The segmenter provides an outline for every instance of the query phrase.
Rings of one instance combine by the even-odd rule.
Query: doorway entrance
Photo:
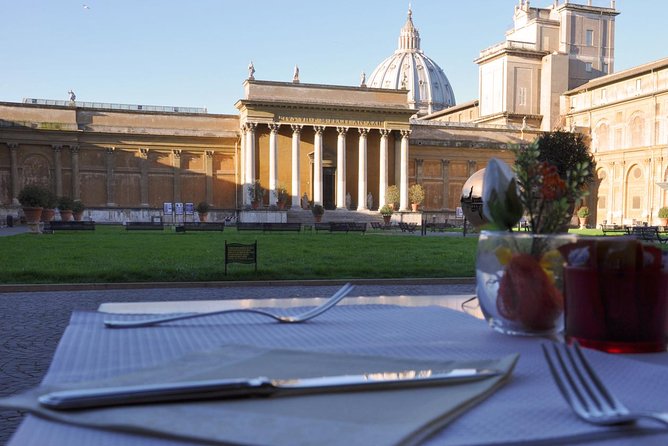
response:
[[[336,208],[335,196],[335,192],[336,170],[334,167],[324,167],[323,170],[323,206],[325,209],[332,210]]]

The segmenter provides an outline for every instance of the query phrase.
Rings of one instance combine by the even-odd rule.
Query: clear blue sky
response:
[[[242,83],[247,76],[249,61],[254,61],[257,80],[291,81],[295,64],[299,65],[301,82],[358,86],[362,70],[368,74],[396,49],[399,32],[405,22],[408,0],[244,0],[0,0],[2,44],[0,48],[0,101],[20,102],[24,97],[67,100],[69,88],[75,91],[77,100],[137,104],[206,107],[212,113],[237,113],[233,105],[243,94]],[[513,12],[518,0],[412,0],[413,17],[422,39],[422,50],[443,68],[453,87],[458,103],[477,98],[478,70],[473,61],[481,50],[504,40],[505,31],[511,28]],[[667,1],[663,0],[617,0],[616,8],[622,12],[616,19],[616,72],[668,56]],[[547,7],[553,0],[532,0],[532,6]],[[610,5],[610,0],[594,0],[594,5]],[[584,3],[588,0],[570,0],[575,3]]]

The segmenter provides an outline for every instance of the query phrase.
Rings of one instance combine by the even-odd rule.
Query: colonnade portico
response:
[[[369,171],[368,146],[369,137],[372,132],[380,132],[380,145],[378,151],[378,195],[376,203],[380,207],[385,204],[385,192],[390,182],[389,167],[389,139],[394,129],[365,127],[330,126],[318,124],[310,125],[300,123],[288,125],[292,132],[291,141],[290,159],[280,159],[278,155],[279,147],[279,130],[287,123],[277,122],[244,122],[241,127],[242,133],[240,154],[243,192],[243,206],[251,205],[251,197],[248,191],[248,186],[258,179],[259,166],[264,163],[268,178],[264,185],[269,191],[268,205],[276,205],[279,173],[290,169],[291,188],[290,193],[291,200],[289,204],[293,209],[301,209],[301,198],[304,192],[311,196],[314,204],[323,205],[323,175],[324,133],[333,130],[337,131],[336,146],[336,169],[333,203],[337,209],[346,209],[347,181],[347,144],[346,139],[350,130],[356,129],[355,134],[358,134],[357,155],[357,211],[368,210],[367,200]],[[300,175],[300,163],[302,144],[302,135],[306,129],[313,130],[313,166],[311,191],[302,191],[303,179]],[[395,130],[401,137],[401,177],[397,183],[401,193],[400,210],[408,210],[408,140],[410,130]],[[268,131],[269,143],[267,159],[257,159],[259,151],[257,133]]]

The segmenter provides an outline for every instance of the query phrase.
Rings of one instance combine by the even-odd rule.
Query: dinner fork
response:
[[[131,321],[105,320],[104,323],[107,328],[129,328],[146,327],[172,321],[230,313],[253,313],[269,317],[281,323],[301,323],[316,317],[333,307],[352,291],[354,287],[351,283],[347,283],[326,301],[322,304],[307,311],[293,316],[281,315],[265,310],[249,308],[237,309],[228,309],[210,312],[177,315],[160,317]]]
[[[615,425],[632,423],[642,418],[656,420],[668,425],[668,412],[633,412],[626,408],[604,385],[580,349],[579,345],[576,340],[571,348],[566,344],[559,346],[554,342],[550,346],[543,344],[542,348],[551,373],[561,393],[576,414],[585,421],[599,425]]]

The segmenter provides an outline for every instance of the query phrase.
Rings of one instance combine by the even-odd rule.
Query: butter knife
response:
[[[371,390],[384,390],[411,387],[469,382],[500,375],[502,371],[494,369],[478,368],[458,368],[447,370],[410,370],[361,374],[329,376],[310,378],[282,379],[271,379],[264,377],[248,379],[224,379],[113,387],[67,390],[50,392],[37,398],[41,405],[50,409],[61,410],[90,408],[137,404],[253,397],[285,396],[332,392]]]

